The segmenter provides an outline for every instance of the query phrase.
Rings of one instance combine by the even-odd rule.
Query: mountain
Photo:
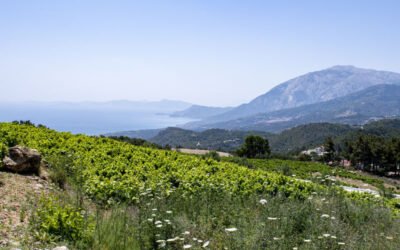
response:
[[[357,68],[353,66],[336,66],[323,70],[309,73],[295,78],[278,85],[266,93],[256,98],[250,102],[239,106],[225,113],[210,117],[200,122],[194,122],[186,128],[194,128],[213,123],[231,120],[259,113],[266,113],[278,110],[287,109],[330,100],[360,91],[371,86],[383,84],[391,84],[400,85],[400,74],[391,72]]]
[[[308,123],[324,122],[348,124],[364,124],[370,121],[388,118],[396,118],[400,117],[400,85],[377,85],[333,100],[287,109],[266,113],[262,113],[246,117],[224,122],[204,125],[199,129],[205,129],[216,128],[238,130],[254,130],[272,132],[279,132],[285,129]],[[190,123],[184,127],[190,127]],[[194,126],[198,129],[200,127]]]
[[[196,105],[192,105],[191,107],[182,111],[178,111],[171,114],[170,116],[175,117],[182,117],[199,119],[203,119],[208,117],[217,115],[228,112],[229,111],[233,109],[233,107],[213,107]]]
[[[257,131],[234,131],[218,129],[212,129],[201,132],[197,132],[174,127],[170,127],[159,132],[157,136],[149,139],[149,141],[160,145],[164,146],[168,144],[174,147],[181,146],[187,148],[210,149],[220,150],[227,151],[231,151],[241,146],[244,142],[245,137],[252,134],[268,138],[275,136],[274,134],[265,132]]]

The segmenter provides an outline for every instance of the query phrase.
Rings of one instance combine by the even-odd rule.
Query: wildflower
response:
[[[331,218],[332,220],[336,219],[333,215]]]
[[[387,236],[386,239],[391,240],[393,240],[393,237],[389,236]]]
[[[267,203],[267,200],[263,199],[262,198],[259,202],[263,205]]]
[[[162,227],[162,224],[160,224],[155,227],[160,228]]]
[[[271,220],[277,220],[279,218],[275,217],[269,217],[266,219]]]
[[[165,212],[168,214],[172,214],[172,211],[169,210]]]
[[[273,240],[280,240],[282,238],[277,237],[273,237]]]
[[[192,247],[192,245],[188,244],[183,246],[184,249],[188,249]]]
[[[202,243],[204,241],[199,239],[197,241],[198,243]]]
[[[153,208],[152,211],[157,211],[157,208]]]
[[[328,218],[331,217],[327,214],[323,214],[322,213],[321,218]]]
[[[191,233],[188,231],[183,232],[185,233],[181,233],[184,235],[189,235]]]
[[[237,231],[237,228],[226,228],[225,231],[229,232],[233,232]]]
[[[329,237],[331,235],[329,234],[323,234],[324,237]]]
[[[207,241],[201,246],[204,248],[208,246],[210,242],[211,241]]]
[[[180,238],[173,238],[171,239],[167,239],[167,242],[173,242],[177,240],[178,239]]]
[[[292,250],[298,250],[298,247],[293,247]]]
[[[345,245],[345,243],[343,242],[338,242],[338,245]]]
[[[156,221],[155,223],[156,225],[161,224],[163,223],[160,221]]]
[[[150,216],[155,217],[156,217],[156,214],[153,214]]]
[[[307,243],[311,242],[311,239],[304,239],[304,242],[308,242]]]
[[[337,237],[335,236],[331,236],[332,239],[337,239]]]
[[[193,238],[193,241],[197,241],[197,238]]]
[[[152,222],[153,220],[153,218],[148,218],[147,221]]]

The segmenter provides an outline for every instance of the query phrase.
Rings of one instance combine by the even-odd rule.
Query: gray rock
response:
[[[53,250],[67,250],[69,249],[65,246],[59,246],[52,249]]]
[[[3,161],[3,167],[4,169],[19,173],[38,173],[39,167],[40,167],[41,157],[40,153],[36,150],[25,147],[19,146],[15,146],[8,149],[7,155],[5,157]]]

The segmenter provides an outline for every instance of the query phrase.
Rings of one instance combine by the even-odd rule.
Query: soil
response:
[[[0,249],[20,246],[22,241],[26,240],[27,235],[26,231],[29,223],[29,217],[32,212],[33,206],[32,202],[38,199],[42,195],[46,195],[52,187],[47,182],[36,176],[23,175],[7,172],[0,172]]]

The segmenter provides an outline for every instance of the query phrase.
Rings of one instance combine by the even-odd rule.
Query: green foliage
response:
[[[7,154],[8,148],[4,143],[0,142],[0,169],[2,166],[2,162],[6,154]]]
[[[163,148],[163,147],[155,143],[152,143],[147,141],[143,139],[137,138],[132,138],[124,136],[118,136],[120,137],[115,136],[111,136],[108,138],[122,142],[126,142],[133,145],[137,146],[146,147],[157,149],[163,149]],[[170,146],[167,144],[164,148],[164,149],[170,149]]]
[[[99,202],[110,204],[120,202],[137,203],[140,193],[149,188],[158,189],[167,192],[172,188],[177,188],[182,195],[189,196],[201,192],[205,189],[210,189],[220,192],[225,192],[237,195],[248,195],[259,192],[264,191],[274,194],[281,192],[288,196],[295,197],[303,197],[319,188],[311,183],[298,182],[279,174],[267,173],[262,170],[254,170],[231,163],[225,162],[218,162],[210,158],[204,159],[194,156],[181,154],[177,152],[139,147],[106,138],[91,137],[82,135],[73,135],[69,133],[61,133],[44,128],[38,128],[31,126],[7,124],[3,122],[0,126],[0,136],[3,131],[15,134],[20,144],[40,151],[46,159],[52,156],[58,157],[72,152],[74,155],[73,160],[68,169],[76,178],[85,194]]]
[[[221,158],[217,152],[215,151],[211,151],[203,155],[202,156],[203,159],[211,158],[212,159],[219,162],[221,159]]]
[[[335,159],[335,152],[336,152],[334,143],[331,137],[327,137],[325,140],[323,147],[326,152],[323,157],[323,160],[326,162],[334,161]]]
[[[56,184],[62,189],[64,189],[67,182],[69,176],[73,176],[72,175],[73,156],[70,152],[67,154],[63,153],[57,156],[51,156],[47,157],[46,162],[49,167],[48,172],[49,170],[49,177],[52,182]]]
[[[263,137],[252,135],[250,135],[245,138],[245,141],[241,148],[237,149],[235,152],[238,156],[242,157],[253,158],[267,158],[270,153],[271,153],[269,145],[268,139],[264,139]]]
[[[252,165],[253,163],[253,168],[265,170],[269,172],[281,172],[281,166],[285,166],[289,167],[291,172],[297,177],[303,179],[313,179],[313,173],[321,173],[322,175],[339,176],[344,178],[348,178],[356,180],[360,180],[371,185],[381,188],[383,184],[382,180],[356,174],[340,168],[335,168],[328,165],[317,163],[312,162],[296,161],[287,160],[271,159],[251,159]]]
[[[400,162],[400,139],[396,138],[393,138],[389,141],[385,141],[383,137],[375,136],[359,135],[361,136],[357,136],[356,140],[351,142],[346,142],[346,149],[343,155],[348,159],[354,164],[360,167],[361,169],[378,173],[382,173],[393,172],[399,174],[397,168]]]
[[[193,249],[201,249],[203,244],[209,240],[208,249],[223,249],[227,247],[231,249],[291,249],[295,247],[302,249],[396,249],[399,243],[400,222],[398,218],[393,218],[389,209],[373,205],[368,205],[349,199],[333,190],[322,195],[312,195],[306,200],[290,199],[277,195],[273,196],[263,193],[246,197],[240,197],[209,190],[190,197],[183,197],[176,191],[167,196],[154,190],[148,190],[142,194],[140,203],[136,206],[117,205],[105,213],[99,210],[92,249],[157,249],[161,248],[172,249],[182,249],[184,245],[191,245]],[[228,228],[237,228],[234,232],[225,231]],[[263,199],[267,203],[260,203]],[[337,244],[343,242],[344,246]]]
[[[150,139],[149,140],[160,145],[164,145],[168,144],[174,147],[180,146],[185,148],[189,148],[208,149],[222,151],[233,151],[238,148],[244,143],[245,137],[251,134],[268,138],[269,138],[275,135],[267,132],[257,131],[237,131],[218,129],[211,129],[200,132],[192,131],[179,128],[168,128],[161,131],[155,136]]]
[[[92,233],[94,230],[94,226],[93,219],[83,210],[75,208],[67,204],[64,205],[53,196],[48,197],[42,197],[40,200],[36,211],[32,217],[30,223],[36,233],[36,236],[39,240],[49,242],[62,240],[66,240],[74,242],[77,244],[89,245],[92,240]]]

